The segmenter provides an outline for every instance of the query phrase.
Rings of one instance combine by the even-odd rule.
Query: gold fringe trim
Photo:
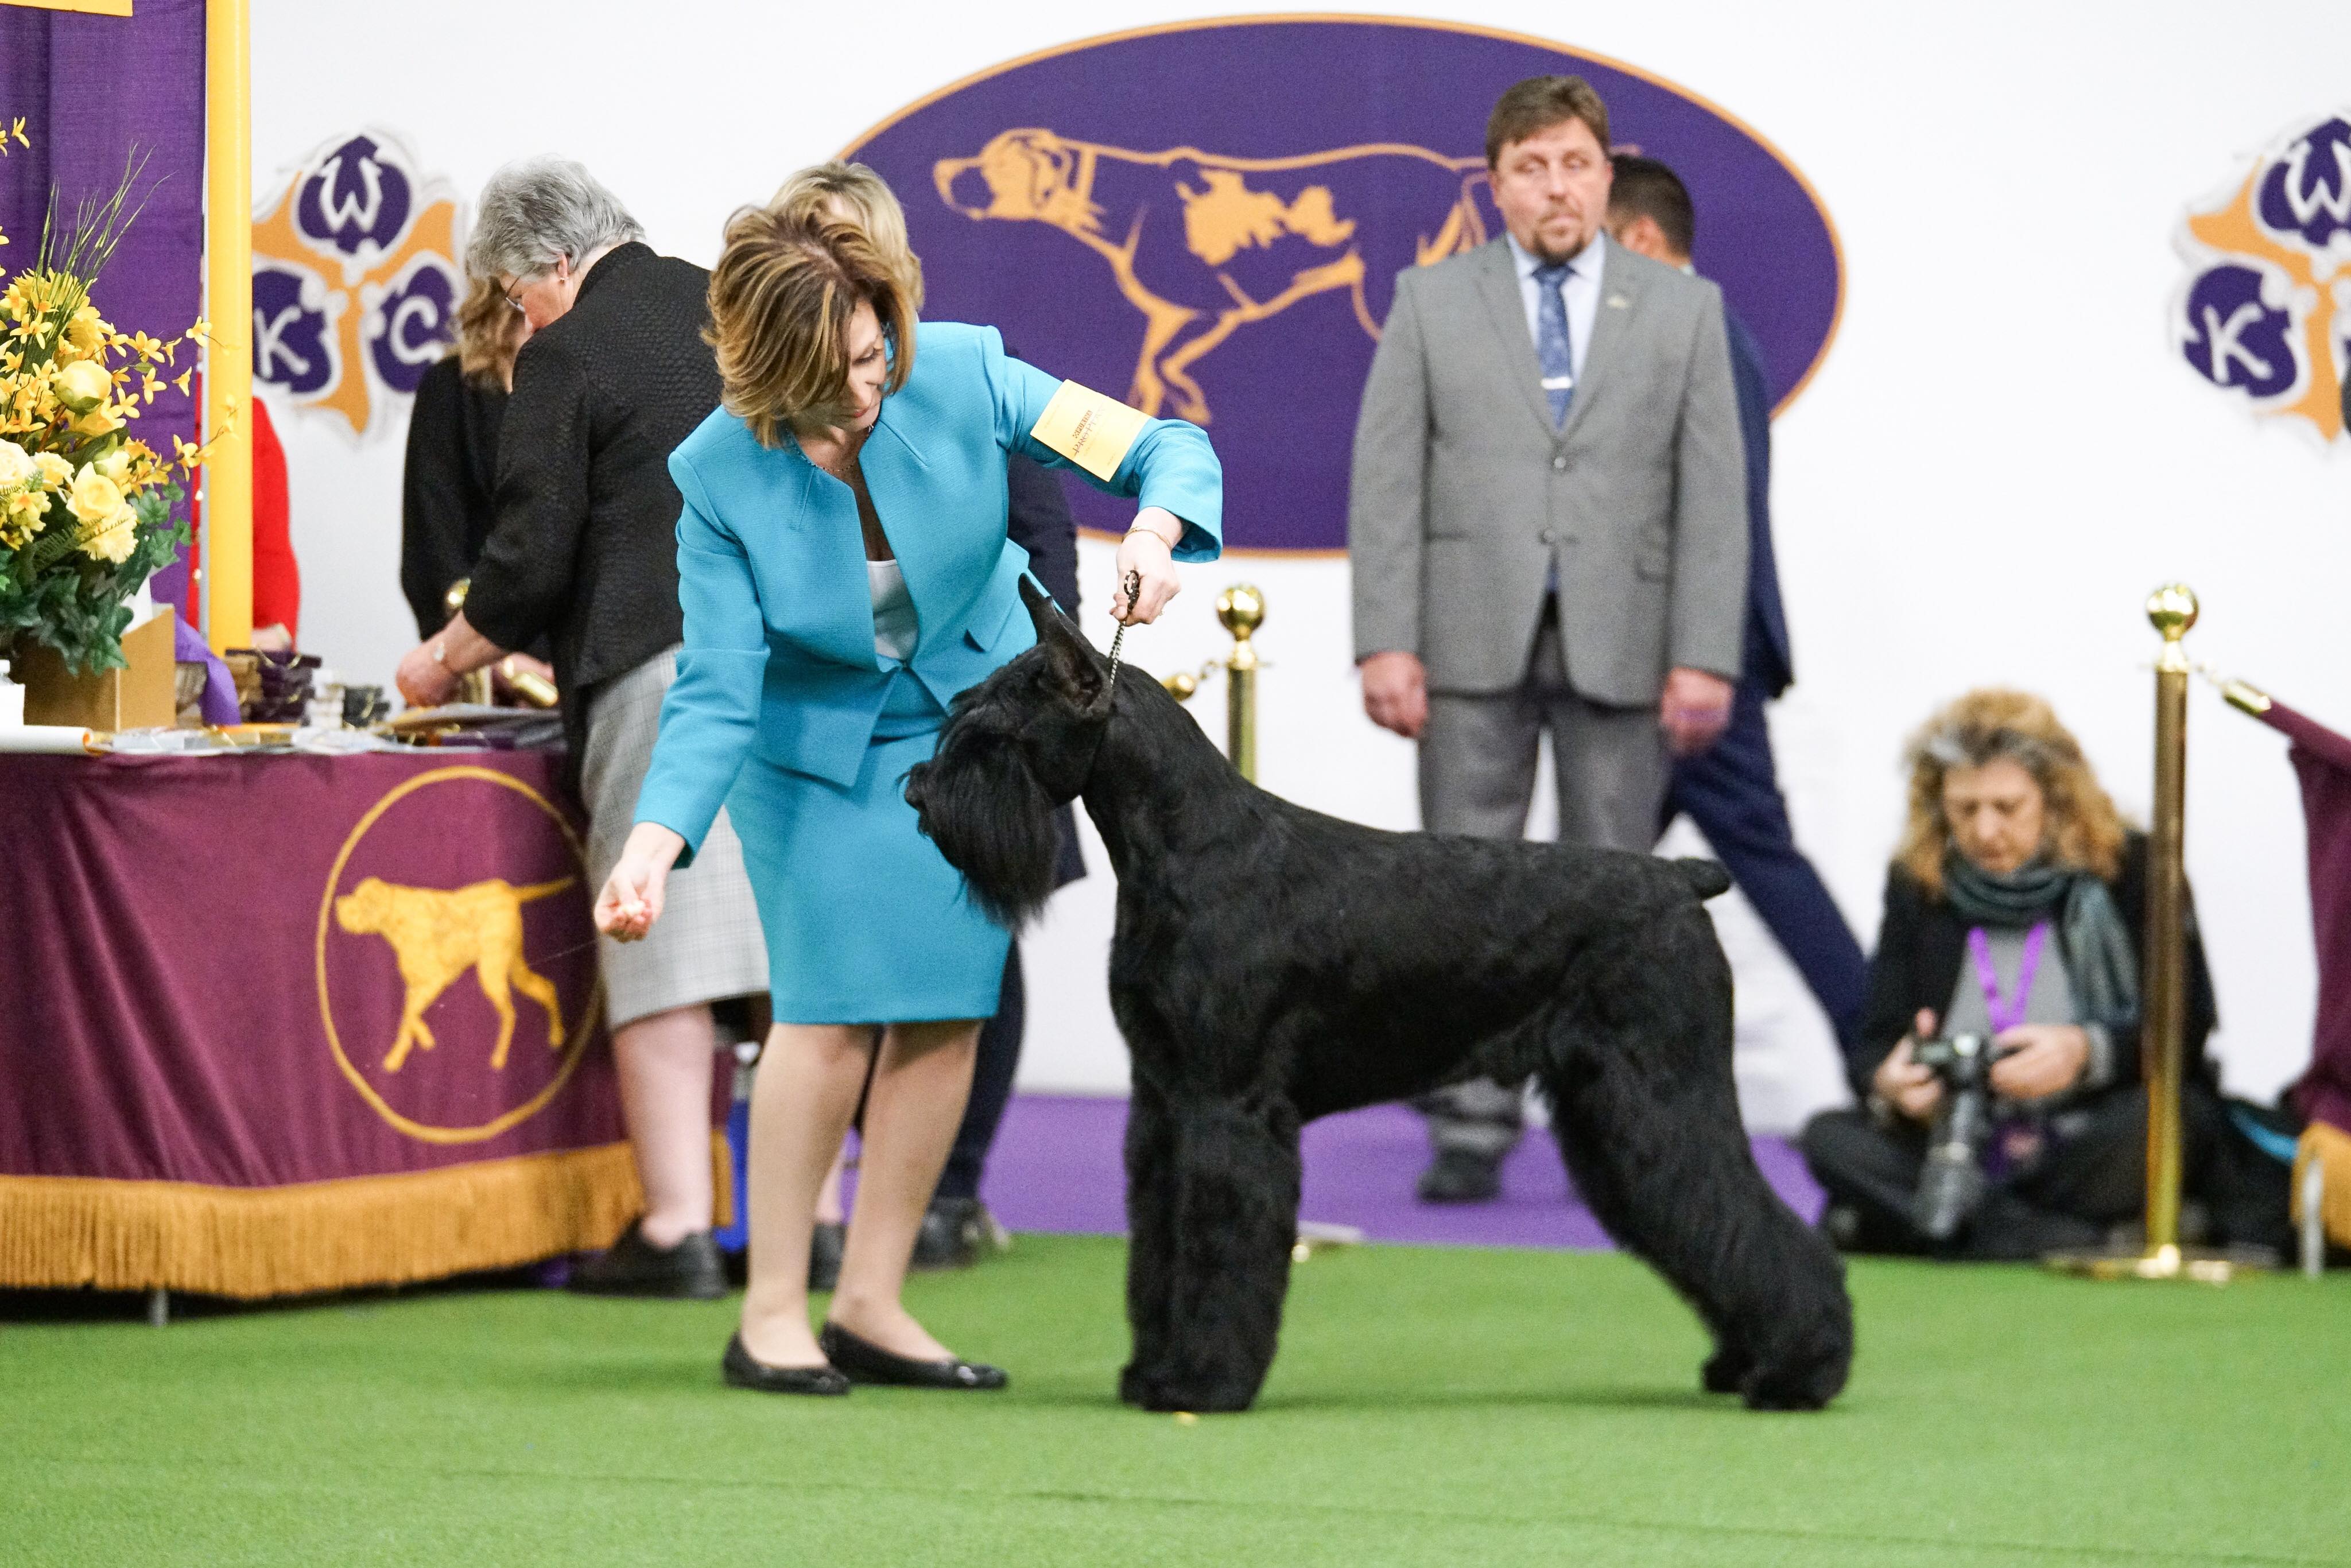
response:
[[[2301,1223],[2303,1183],[2308,1164],[2315,1159],[2324,1170],[2324,1192],[2321,1213],[2325,1231],[2336,1245],[2351,1249],[2351,1134],[2323,1122],[2312,1122],[2305,1129],[2299,1141],[2292,1184],[2292,1216],[2297,1226]]]
[[[416,1281],[607,1247],[643,1207],[643,1194],[630,1146],[621,1143],[584,1149],[511,1157],[430,1171],[248,1189],[176,1183],[71,1177],[0,1176],[0,1286],[29,1288],[171,1289],[246,1300]],[[719,1222],[727,1224],[732,1206],[731,1168],[724,1135],[713,1134],[713,1155]]]

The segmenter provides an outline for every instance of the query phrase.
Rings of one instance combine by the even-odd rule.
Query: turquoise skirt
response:
[[[962,877],[918,829],[916,814],[904,798],[904,775],[933,756],[946,716],[919,681],[901,669],[893,680],[856,782],[847,789],[752,758],[726,800],[765,931],[774,1019],[785,1023],[880,1023],[989,1018],[996,1013],[1010,935],[967,901]]]

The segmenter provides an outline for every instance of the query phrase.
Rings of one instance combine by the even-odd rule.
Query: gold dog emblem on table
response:
[[[490,1066],[503,1070],[517,1021],[511,990],[517,988],[540,1006],[547,1018],[549,1049],[560,1051],[566,1041],[556,988],[524,962],[522,904],[559,893],[576,884],[575,877],[517,887],[501,879],[490,879],[453,890],[402,886],[371,876],[333,902],[337,922],[347,934],[381,936],[392,946],[406,990],[400,1022],[382,1067],[398,1072],[414,1044],[431,1051],[437,1041],[422,1014],[467,969],[472,969],[500,1022]]]

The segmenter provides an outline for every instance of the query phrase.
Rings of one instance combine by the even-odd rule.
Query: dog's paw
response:
[[[1739,1389],[1749,1409],[1789,1411],[1823,1409],[1844,1386],[1849,1364],[1844,1357],[1835,1356],[1776,1366],[1763,1366],[1750,1370]]]
[[[1705,1363],[1701,1373],[1702,1385],[1708,1394],[1729,1394],[1741,1392],[1752,1371],[1752,1363],[1744,1354],[1725,1346]]]
[[[1141,1374],[1132,1364],[1122,1372],[1118,1392],[1122,1402],[1150,1412],[1235,1413],[1247,1410],[1253,1402],[1255,1389]]]

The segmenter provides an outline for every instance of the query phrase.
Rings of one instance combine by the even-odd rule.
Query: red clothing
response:
[[[252,622],[257,627],[281,623],[298,643],[300,579],[298,566],[290,544],[290,512],[287,465],[284,453],[271,422],[266,402],[256,395],[249,403],[252,424]]]

